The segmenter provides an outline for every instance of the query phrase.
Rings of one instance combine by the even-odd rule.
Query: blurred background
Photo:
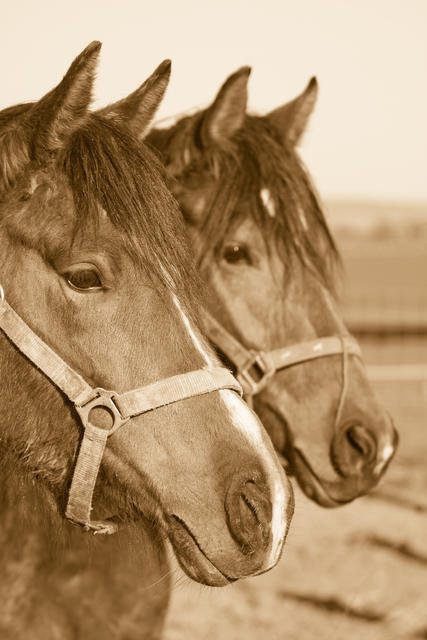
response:
[[[400,450],[381,486],[370,496],[333,512],[312,505],[297,491],[297,509],[286,552],[278,568],[262,577],[246,581],[224,591],[204,589],[178,577],[166,637],[170,640],[209,639],[382,640],[427,638],[427,199],[427,0],[289,0],[143,1],[76,0],[72,2],[16,0],[2,7],[0,49],[2,83],[0,107],[39,98],[58,82],[75,56],[94,38],[103,42],[95,105],[106,104],[131,92],[168,56],[174,61],[171,85],[157,118],[161,120],[209,102],[227,76],[241,65],[251,64],[250,107],[254,113],[265,113],[301,93],[312,74],[318,76],[320,96],[300,151],[320,194],[347,270],[342,295],[347,324],[360,340],[375,388],[394,418],[401,435]]]

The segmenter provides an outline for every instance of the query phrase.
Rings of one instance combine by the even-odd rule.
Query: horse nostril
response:
[[[352,425],[346,430],[345,434],[349,444],[356,450],[365,461],[371,461],[375,460],[376,454],[376,444],[374,438],[368,430],[360,425]]]
[[[334,438],[331,449],[331,458],[334,466],[337,472],[344,477],[357,476],[361,477],[367,473],[372,473],[377,457],[377,442],[370,430],[358,423],[352,422],[339,431]]]
[[[243,553],[247,555],[266,550],[269,543],[271,530],[272,507],[268,489],[261,480],[236,478],[232,482],[226,496],[225,506],[230,533],[241,548]]]
[[[253,484],[253,481],[248,481],[244,487],[242,488],[240,497],[241,501],[241,506],[242,520],[247,520],[249,525],[252,521],[253,527],[258,523],[257,512],[257,507],[256,502],[251,495],[251,489],[250,485]]]

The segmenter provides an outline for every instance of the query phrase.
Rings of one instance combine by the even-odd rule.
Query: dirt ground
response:
[[[165,637],[169,640],[402,640],[427,639],[427,414],[427,390],[422,383],[388,383],[377,385],[378,391],[400,428],[401,444],[398,454],[382,483],[374,493],[340,509],[325,510],[308,501],[297,488],[296,493],[296,510],[284,555],[276,568],[263,576],[245,580],[225,589],[211,589],[202,587],[185,579],[179,569]]]

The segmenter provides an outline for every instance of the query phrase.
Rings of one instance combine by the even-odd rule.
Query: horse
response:
[[[73,62],[61,82],[38,101],[0,110],[0,381],[1,389],[0,450],[1,638],[19,640],[160,638],[172,581],[166,553],[166,540],[170,542],[180,565],[189,578],[210,586],[226,586],[239,578],[264,572],[278,563],[293,510],[292,490],[260,421],[239,396],[240,385],[218,360],[200,331],[198,284],[176,203],[166,186],[164,169],[151,151],[138,142],[114,117],[89,112],[95,70],[101,44],[93,41]],[[164,61],[140,89],[136,112],[140,127],[147,127],[170,80],[170,61]]]
[[[159,151],[170,175],[170,186],[180,205],[192,243],[196,263],[208,287],[206,331],[224,362],[232,368],[270,435],[277,451],[284,456],[289,473],[293,473],[305,494],[324,507],[338,506],[366,493],[378,483],[394,454],[398,441],[397,433],[389,416],[378,403],[366,375],[359,345],[347,330],[338,306],[336,284],[340,270],[340,257],[309,175],[298,155],[297,147],[316,101],[318,81],[313,77],[300,95],[264,116],[247,115],[247,85],[251,68],[243,67],[227,78],[209,107],[154,128],[145,140]]]

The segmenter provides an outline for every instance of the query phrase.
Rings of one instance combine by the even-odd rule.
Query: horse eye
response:
[[[224,248],[222,257],[227,263],[232,264],[246,264],[251,265],[252,261],[248,250],[246,246],[235,243],[229,245]]]
[[[74,272],[66,274],[67,282],[73,289],[81,291],[85,291],[101,289],[103,286],[99,274],[94,268],[90,268],[86,267]]]

